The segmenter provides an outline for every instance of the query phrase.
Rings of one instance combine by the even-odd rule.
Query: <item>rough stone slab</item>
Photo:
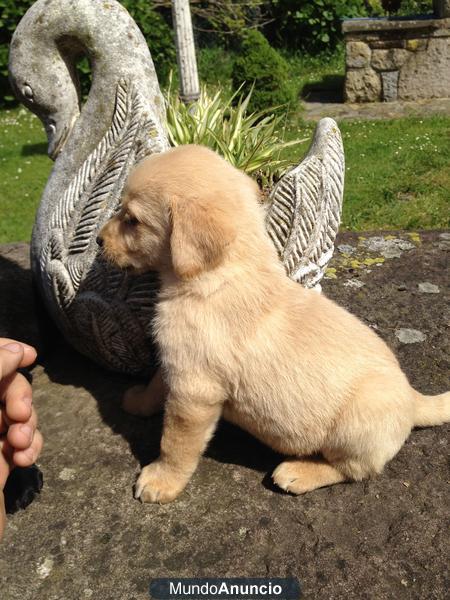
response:
[[[426,335],[422,332],[418,330],[410,328],[402,328],[395,331],[395,334],[398,340],[403,344],[407,344],[420,343],[426,341]]]
[[[305,101],[303,105],[305,109],[304,114],[305,121],[316,121],[325,116],[331,116],[338,121],[342,120],[351,119],[376,120],[381,119],[392,119],[413,116],[417,116],[421,117],[429,115],[450,115],[450,101],[446,98],[439,98],[414,101],[399,101],[387,103],[349,103],[311,102]]]
[[[396,101],[398,98],[398,89],[399,71],[387,71],[381,73],[382,85],[382,95],[384,101],[389,102]]]
[[[396,48],[391,50],[381,49],[373,50],[371,60],[371,67],[378,71],[390,71],[397,70],[405,63],[410,53],[404,49]]]
[[[420,19],[394,18],[389,19],[383,18],[369,19],[365,18],[345,20],[342,25],[342,30],[344,34],[362,32],[397,31],[418,30],[431,30],[446,29],[450,28],[450,18],[440,19],[426,16]]]
[[[422,293],[435,294],[440,293],[439,287],[436,285],[429,282],[422,282],[418,284],[418,288]]]
[[[434,38],[429,40],[428,47],[426,52],[417,52],[413,53],[401,70],[399,79],[398,90],[398,98],[404,100],[414,100],[424,98],[429,98],[450,97],[450,38]]]
[[[380,99],[381,89],[381,80],[379,75],[374,70],[369,67],[364,69],[351,69],[347,71],[345,83],[345,98],[347,102],[375,102]]]
[[[364,67],[369,66],[370,62],[371,51],[369,47],[366,43],[362,42],[349,42],[346,46],[346,66],[349,68],[360,68]]]
[[[296,498],[272,490],[267,475],[280,458],[241,431],[225,424],[221,425],[187,490],[176,503],[164,506],[142,505],[132,498],[131,488],[141,464],[157,454],[161,425],[161,419],[142,420],[125,416],[119,408],[119,396],[131,381],[101,370],[60,343],[52,342],[33,371],[35,400],[46,442],[40,462],[45,482],[41,495],[26,510],[10,517],[0,556],[0,587],[2,600],[146,600],[149,579],[159,576],[297,576],[303,584],[304,598],[314,600],[375,598],[379,600],[443,599],[447,596],[448,544],[448,425],[414,431],[404,447],[379,478],[361,483],[339,485]],[[445,330],[450,324],[444,312],[448,304],[448,232],[393,233],[383,239],[401,239],[414,245],[396,258],[387,259],[379,266],[364,263],[379,256],[362,242],[381,237],[380,232],[363,234],[349,233],[340,235],[337,244],[355,248],[350,257],[336,251],[332,265],[338,277],[323,282],[324,292],[359,316],[379,333],[396,352],[401,364],[416,388],[429,394],[443,391],[448,380],[450,350]],[[27,246],[17,245],[0,248],[1,297],[0,332],[19,337],[37,330],[31,297]],[[418,329],[428,337],[423,343],[401,344],[394,331],[401,328]],[[426,281],[439,286],[441,294],[422,294],[417,283]],[[350,281],[363,282],[364,286],[345,285]]]

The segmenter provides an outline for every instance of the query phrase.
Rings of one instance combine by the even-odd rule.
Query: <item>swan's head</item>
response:
[[[79,88],[76,73],[70,71],[68,66],[56,49],[52,55],[49,47],[48,55],[30,56],[30,48],[22,47],[25,43],[14,37],[10,49],[9,64],[9,75],[11,86],[18,100],[39,117],[43,123],[48,139],[48,155],[53,161],[57,158],[67,140],[80,113]]]

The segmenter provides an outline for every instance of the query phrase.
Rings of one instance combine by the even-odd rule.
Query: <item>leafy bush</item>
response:
[[[8,81],[8,63],[9,45],[14,31],[18,23],[27,10],[33,4],[34,0],[0,0],[0,106],[6,103],[14,100]]]
[[[342,38],[341,25],[343,19],[367,15],[367,6],[364,0],[313,0],[271,0],[271,14],[273,21],[267,29],[267,33],[270,39],[278,45],[311,51],[333,48]]]
[[[220,46],[199,48],[197,51],[197,57],[199,76],[202,82],[216,85],[219,81],[222,85],[231,81],[231,77],[234,61],[236,57],[236,53],[230,50]]]
[[[403,16],[414,15],[418,15],[425,14],[433,12],[433,0],[403,0],[398,14]]]
[[[120,0],[136,21],[148,43],[160,82],[166,83],[170,71],[176,63],[176,54],[172,31],[163,18],[153,7],[151,0]],[[0,0],[0,105],[13,101],[12,93],[8,81],[8,58],[9,46],[12,35],[22,17],[35,0]],[[89,86],[90,69],[87,60],[83,60],[79,65],[82,89],[85,94]]]
[[[263,189],[274,182],[293,163],[280,157],[281,151],[290,146],[295,145],[305,140],[284,141],[283,117],[275,115],[266,110],[250,114],[248,110],[251,99],[252,91],[244,97],[239,90],[229,98],[220,88],[212,97],[205,86],[201,86],[201,95],[197,102],[187,106],[181,102],[177,93],[171,90],[171,84],[166,92],[167,122],[170,143],[175,146],[193,143],[207,146],[216,151],[236,167],[255,177]]]
[[[278,107],[288,104],[295,99],[295,91],[290,81],[288,63],[269,43],[262,33],[256,30],[250,30],[243,36],[241,51],[234,64],[232,74],[233,90],[241,89],[246,94],[253,90],[249,107],[252,111]]]

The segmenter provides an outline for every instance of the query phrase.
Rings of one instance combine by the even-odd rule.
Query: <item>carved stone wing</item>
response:
[[[326,117],[318,123],[311,146],[306,156],[300,164],[286,173],[273,189],[266,218],[266,227],[290,278],[306,287],[320,289],[319,283],[323,276],[327,265],[333,254],[335,238],[340,224],[344,185],[345,163],[341,134],[335,120]]]

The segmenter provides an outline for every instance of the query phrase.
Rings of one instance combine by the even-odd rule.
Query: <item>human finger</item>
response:
[[[30,419],[24,423],[13,423],[9,428],[7,434],[7,440],[15,450],[24,450],[31,446],[33,441],[35,432],[37,425],[37,416],[35,411],[33,409]]]
[[[0,490],[2,490],[5,484],[11,470],[12,466],[12,461],[13,449],[7,440],[5,436],[1,436],[0,439]]]
[[[25,422],[30,419],[32,412],[32,389],[30,384],[26,378],[20,373],[17,372],[0,383],[0,399],[5,406],[4,410],[8,419],[18,422]]]
[[[16,342],[10,342],[0,347],[0,381],[4,378],[9,376],[20,367],[24,353],[23,346]]]
[[[20,344],[23,349],[23,357],[19,367],[25,367],[31,365],[35,361],[37,357],[37,353],[36,349],[32,346],[23,342],[8,338],[0,338],[0,348],[6,345],[11,344]]]
[[[23,450],[18,450],[13,452],[12,460],[15,466],[24,467],[31,466],[37,459],[42,449],[43,445],[43,439],[42,435],[39,430],[36,430],[34,436],[32,443],[27,449]]]

